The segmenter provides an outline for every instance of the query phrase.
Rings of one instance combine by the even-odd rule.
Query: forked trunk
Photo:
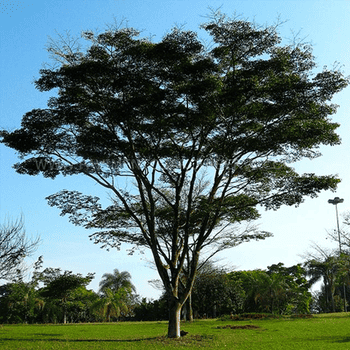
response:
[[[182,307],[181,314],[182,316],[182,320],[185,321],[193,322],[193,318],[192,301],[192,297],[190,293],[185,303]]]
[[[176,338],[180,337],[180,325],[181,309],[181,305],[177,298],[173,297],[172,297],[170,301],[169,310],[169,315],[168,334],[168,338]]]

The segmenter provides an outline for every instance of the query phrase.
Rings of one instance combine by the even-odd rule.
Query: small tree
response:
[[[321,312],[330,312],[345,311],[345,306],[348,299],[348,293],[350,270],[350,256],[348,250],[341,253],[335,249],[332,250],[323,248],[316,244],[312,245],[313,250],[304,254],[305,264],[309,278],[309,284],[312,285],[321,280],[322,281],[321,290],[316,297],[316,308]]]
[[[114,269],[113,273],[112,274],[108,273],[105,273],[102,277],[102,279],[99,284],[100,288],[100,292],[104,294],[105,290],[109,289],[114,292],[117,292],[122,288],[135,292],[136,292],[136,287],[132,284],[131,280],[131,276],[129,272],[125,271],[119,272],[118,269]]]
[[[85,32],[82,36],[90,43],[85,51],[73,50],[65,45],[50,47],[51,53],[60,59],[58,67],[43,69],[35,86],[41,91],[58,91],[45,109],[35,109],[25,115],[18,130],[1,132],[3,143],[19,152],[23,160],[14,167],[18,173],[55,178],[59,174],[68,175],[83,174],[112,193],[112,205],[103,209],[98,198],[83,195],[75,191],[63,191],[49,198],[50,204],[60,207],[63,214],[71,214],[74,223],[99,230],[93,237],[97,243],[119,247],[124,242],[149,249],[169,299],[169,337],[180,337],[180,312],[193,287],[200,255],[204,247],[221,235],[234,238],[236,232],[224,230],[231,224],[258,218],[258,206],[276,210],[283,205],[299,205],[305,196],[315,197],[321,190],[335,190],[339,180],[334,176],[318,176],[314,174],[299,174],[289,165],[296,160],[319,157],[318,146],[340,144],[340,138],[334,131],[339,125],[330,121],[329,116],[336,112],[336,106],[330,103],[333,95],[349,84],[340,71],[326,69],[316,74],[311,47],[305,44],[283,45],[276,26],[260,27],[247,21],[216,13],[202,27],[211,36],[213,43],[209,49],[199,40],[196,33],[175,28],[157,43],[139,37],[139,32],[131,28],[112,29],[100,34]],[[186,286],[180,288],[180,277],[188,255],[189,261]],[[171,218],[169,230],[163,231],[159,221],[165,215]],[[244,236],[245,241],[265,238],[264,233]]]
[[[309,290],[310,285],[307,279],[307,270],[299,264],[289,267],[285,267],[283,263],[275,264],[268,267],[267,272],[271,279],[271,289],[275,295],[271,294],[275,297],[275,306],[280,314],[292,312],[302,314],[310,313],[310,305],[312,296]],[[281,290],[281,293],[275,293],[274,287],[277,287],[277,292]],[[272,312],[274,312],[273,307],[271,307]]]
[[[239,282],[230,280],[226,270],[215,266],[211,263],[207,263],[203,268],[198,271],[192,292],[192,302],[194,313],[200,317],[206,316],[209,317],[216,317],[220,315],[240,312],[244,299],[244,291]]]
[[[39,238],[30,241],[26,236],[23,220],[22,218],[14,222],[10,222],[0,225],[0,279],[4,279],[8,280],[14,278],[23,267],[22,264],[24,259],[34,253],[37,248],[40,241]]]
[[[96,310],[100,309],[103,315],[107,317],[109,322],[111,316],[121,317],[121,315],[126,316],[128,315],[134,301],[133,299],[132,292],[136,292],[136,288],[131,281],[131,276],[129,272],[125,271],[119,272],[119,269],[114,269],[113,273],[107,273],[103,274],[102,279],[99,284],[100,290],[101,299],[95,303],[93,309]]]
[[[111,317],[115,317],[118,319],[122,313],[127,314],[128,310],[128,304],[127,306],[128,296],[131,292],[131,288],[121,287],[116,291],[114,291],[109,288],[104,289],[104,292],[100,299],[95,302],[91,307],[92,311],[96,312],[104,318],[109,322],[111,321]]]
[[[22,281],[17,281],[0,286],[0,322],[5,323],[30,323],[34,320],[35,316],[35,312],[37,308],[41,308],[42,304],[36,292],[32,287],[30,283],[26,283]]]
[[[60,269],[55,269],[49,268],[44,270],[41,274],[41,281],[46,285],[40,292],[40,294],[48,299],[52,302],[53,300],[57,300],[63,312],[63,323],[65,324],[67,321],[67,304],[73,292],[79,287],[88,285],[94,277],[94,274],[90,273],[85,277],[80,274],[74,274],[70,271],[66,271],[62,274]]]

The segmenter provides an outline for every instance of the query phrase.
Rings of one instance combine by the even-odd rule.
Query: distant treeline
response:
[[[265,270],[239,271],[228,272],[211,264],[207,264],[198,273],[192,293],[182,310],[182,317],[187,320],[195,318],[213,318],[225,315],[245,313],[298,314],[305,314],[313,312],[332,312],[345,310],[344,291],[349,298],[348,282],[349,276],[350,256],[343,252],[341,256],[337,255],[328,256],[324,259],[311,259],[303,265],[295,265],[287,268],[281,263],[270,266]],[[148,300],[137,295],[129,273],[125,271],[120,273],[116,268],[113,273],[103,275],[98,293],[86,288],[94,277],[94,273],[84,276],[67,271],[62,272],[60,269],[48,268],[41,272],[39,264],[33,273],[30,281],[26,282],[20,277],[0,287],[0,323],[51,323],[106,322],[128,320],[168,320],[168,303],[165,293],[157,300]],[[320,291],[312,295],[309,288],[319,279],[323,282]]]

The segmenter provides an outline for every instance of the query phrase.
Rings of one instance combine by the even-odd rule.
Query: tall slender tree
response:
[[[305,265],[307,272],[308,276],[310,277],[309,282],[310,286],[314,284],[320,280],[324,283],[322,287],[324,296],[324,305],[323,312],[336,312],[335,298],[334,300],[336,289],[337,275],[339,268],[339,254],[337,255],[335,251],[331,251],[323,248],[316,244],[313,244],[314,252],[309,252]]]
[[[110,289],[114,292],[118,292],[119,289],[124,288],[128,289],[131,291],[137,292],[135,287],[132,283],[131,280],[131,276],[129,272],[125,271],[119,272],[119,270],[115,268],[112,274],[109,273],[105,273],[102,277],[102,279],[99,284],[100,288],[100,292],[104,293],[106,289]]]
[[[32,110],[25,115],[18,130],[1,132],[1,142],[21,153],[22,161],[14,166],[18,173],[55,178],[58,174],[69,175],[83,174],[111,192],[112,204],[103,209],[98,198],[72,191],[63,191],[49,198],[49,204],[58,206],[75,224],[97,229],[94,242],[118,247],[123,242],[150,249],[158,272],[169,298],[169,337],[180,337],[180,311],[192,289],[201,252],[216,237],[229,234],[226,247],[235,239],[235,232],[225,230],[230,224],[258,218],[258,206],[276,210],[283,205],[299,205],[305,196],[315,197],[321,190],[335,190],[339,181],[338,177],[296,173],[290,164],[303,158],[319,157],[319,145],[337,145],[341,142],[335,131],[338,126],[328,117],[336,112],[336,106],[331,103],[332,96],[349,84],[340,71],[326,69],[316,74],[311,47],[305,44],[283,45],[276,26],[261,27],[247,21],[216,13],[201,27],[212,37],[212,44],[209,49],[198,38],[195,32],[174,28],[157,43],[139,37],[139,32],[131,28],[111,29],[99,34],[84,32],[83,37],[90,43],[85,51],[72,50],[66,46],[51,46],[50,51],[61,61],[57,67],[42,70],[35,86],[41,91],[54,91],[47,108]],[[190,260],[186,285],[180,289],[179,281],[187,256]],[[243,241],[266,238],[265,233],[255,233],[237,238]],[[172,224],[165,232],[159,222],[165,216],[170,217]]]
[[[131,288],[120,287],[116,292],[109,288],[105,288],[102,296],[92,305],[91,309],[96,312],[99,312],[109,323],[114,315],[117,319],[121,314],[123,312],[127,313],[128,309],[127,302],[127,295],[131,292]]]

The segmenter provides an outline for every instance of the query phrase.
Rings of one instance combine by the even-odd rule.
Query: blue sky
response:
[[[254,20],[260,24],[273,24],[278,17],[285,22],[279,31],[287,44],[296,33],[302,39],[312,43],[319,71],[324,66],[333,67],[334,62],[339,62],[346,75],[350,75],[350,0],[268,0],[235,0],[172,0],[28,0],[24,1],[0,1],[0,127],[12,130],[19,127],[23,114],[34,108],[44,108],[50,94],[37,92],[33,84],[45,62],[49,62],[49,56],[45,49],[49,37],[57,38],[57,33],[70,32],[73,36],[78,35],[84,30],[102,30],[115,21],[127,20],[129,26],[142,30],[145,36],[154,35],[154,41],[159,40],[173,25],[183,25],[188,29],[197,30],[209,12],[208,7],[217,8],[221,6],[221,11],[230,15],[236,13],[249,20]],[[27,263],[31,263],[40,255],[44,255],[44,267],[58,267],[78,273],[96,272],[96,277],[89,287],[97,290],[102,274],[116,269],[129,271],[139,294],[144,297],[155,298],[160,294],[148,284],[148,280],[157,278],[157,274],[151,267],[149,254],[128,256],[126,246],[120,251],[104,251],[88,240],[88,232],[81,228],[71,225],[65,217],[60,217],[58,209],[49,207],[44,197],[64,189],[79,190],[87,194],[105,196],[106,192],[93,183],[80,177],[60,178],[55,180],[17,175],[11,166],[18,161],[15,152],[0,144],[0,219],[24,217],[27,234],[31,236],[41,235],[42,242],[35,255]],[[325,246],[332,246],[326,238],[326,231],[335,228],[335,211],[333,206],[327,203],[328,199],[337,196],[344,198],[344,203],[338,206],[341,213],[350,208],[349,150],[350,142],[349,128],[350,92],[348,87],[334,98],[334,102],[340,105],[337,114],[333,116],[333,120],[342,124],[338,131],[344,141],[341,146],[321,148],[323,156],[312,161],[306,160],[294,165],[299,172],[313,172],[317,174],[338,174],[342,180],[337,193],[325,192],[315,199],[308,199],[298,208],[286,207],[274,212],[263,212],[260,222],[260,228],[274,233],[274,237],[262,242],[247,243],[220,255],[221,263],[239,269],[265,268],[269,265],[281,262],[288,266],[303,261],[300,255],[309,249],[311,240]]]

